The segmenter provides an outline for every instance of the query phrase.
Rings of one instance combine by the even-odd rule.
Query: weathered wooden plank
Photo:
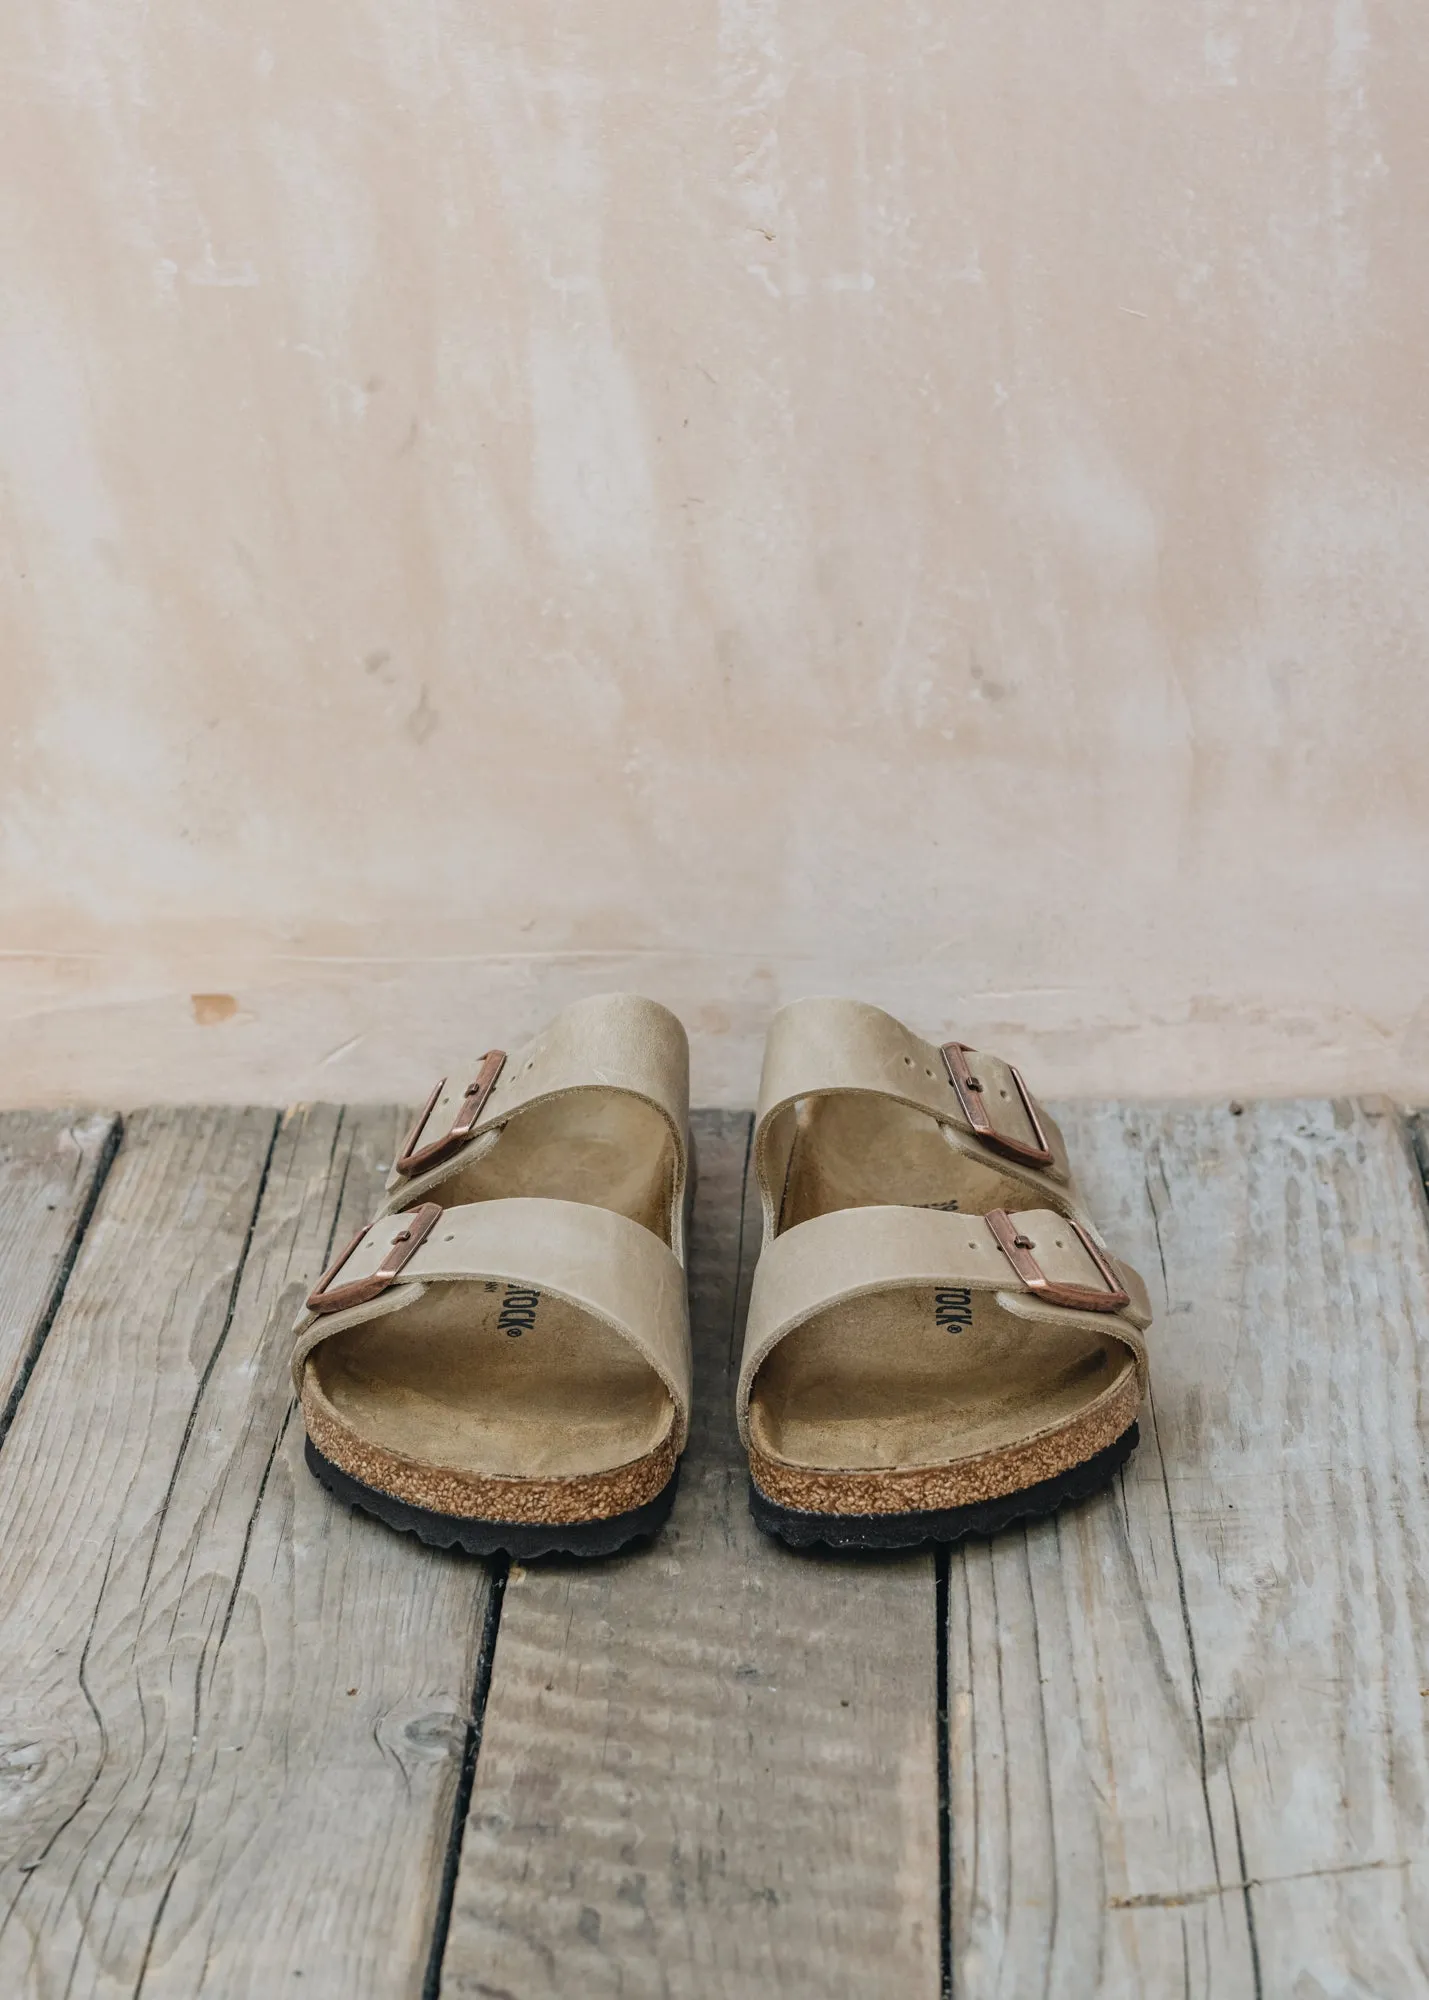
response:
[[[742,1198],[750,1120],[731,1114],[702,1114],[697,1125],[702,1171],[692,1259],[698,1413],[673,1522],[651,1548],[597,1565],[513,1568],[507,1590],[443,1973],[443,2000],[557,1996],[730,2000],[934,1999],[939,1985],[935,1588],[929,1556],[882,1561],[801,1557],[763,1539],[750,1522],[731,1398],[741,1319],[735,1279],[758,1247],[757,1203]]]
[[[1419,1419],[1429,1367],[1429,1248],[1424,1201],[1398,1122],[1381,1106],[1312,1104],[1066,1108],[1068,1138],[1091,1203],[1113,1239],[1147,1273],[1157,1305],[1152,1404],[1142,1448],[1113,1496],[954,1559],[949,1580],[954,1986],[959,1995],[1321,1994],[1419,1996],[1429,1975],[1424,1688],[1429,1685],[1429,1511]]]
[[[399,1125],[394,1114],[314,1108],[277,1122],[271,1112],[148,1112],[133,1119],[0,1462],[0,1989],[28,1996],[195,1995],[417,1996],[422,1990],[467,1732],[485,1602],[485,1573],[338,1510],[305,1471],[286,1371],[289,1321],[336,1231],[352,1229],[369,1208]]]
[[[0,1439],[4,1435],[24,1376],[57,1306],[60,1291],[117,1139],[120,1121],[111,1113],[21,1111],[0,1114]]]
[[[1420,1109],[1408,1113],[1407,1126],[1412,1147],[1422,1180],[1429,1196],[1429,1110]]]

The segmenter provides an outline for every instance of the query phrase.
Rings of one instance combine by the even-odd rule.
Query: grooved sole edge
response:
[[[1049,1516],[1065,1505],[1090,1496],[1106,1487],[1139,1443],[1139,1425],[1135,1422],[1111,1445],[1063,1473],[1007,1495],[954,1508],[897,1513],[853,1515],[817,1513],[785,1507],[767,1497],[751,1478],[748,1493],[751,1514],[759,1529],[798,1549],[822,1544],[832,1549],[895,1550],[992,1536],[1018,1521]]]
[[[519,1561],[556,1553],[591,1558],[609,1555],[638,1540],[656,1534],[670,1514],[678,1485],[680,1464],[662,1491],[640,1507],[606,1519],[571,1523],[515,1523],[452,1516],[419,1508],[352,1478],[323,1455],[308,1438],[305,1442],[305,1458],[310,1471],[336,1499],[436,1548],[458,1548],[471,1555],[505,1554]]]

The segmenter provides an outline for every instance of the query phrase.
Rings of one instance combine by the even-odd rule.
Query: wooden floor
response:
[[[432,1551],[340,1510],[305,1472],[287,1372],[288,1324],[333,1243],[367,1216],[399,1132],[395,1110],[156,1110],[127,1117],[12,1114],[0,1126],[0,1999],[219,1995],[490,2000],[926,2000],[962,1996],[1421,1996],[1429,1991],[1429,1547],[1429,1230],[1407,1125],[1382,1103],[1070,1106],[1059,1112],[1096,1214],[1149,1281],[1158,1316],[1142,1447],[1114,1490],[1058,1519],[935,1560],[797,1557],[751,1526],[729,1402],[758,1223],[746,1186],[749,1117],[704,1113],[693,1270],[698,1412],[674,1520],[649,1548],[596,1565],[485,1566]]]

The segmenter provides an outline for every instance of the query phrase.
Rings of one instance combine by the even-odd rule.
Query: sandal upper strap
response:
[[[431,1284],[502,1283],[560,1297],[610,1327],[641,1355],[666,1387],[677,1412],[676,1450],[682,1448],[688,1428],[692,1374],[685,1273],[677,1257],[655,1234],[621,1214],[587,1204],[543,1198],[512,1197],[438,1209],[434,1203],[382,1217],[361,1233],[317,1284],[296,1324],[291,1372],[300,1393],[308,1355],[324,1341],[363,1322],[410,1307]]]
[[[804,1098],[835,1092],[872,1092],[926,1112],[950,1131],[960,1149],[999,1166],[1036,1192],[1039,1187],[1064,1199],[1072,1181],[1064,1141],[1054,1119],[1032,1098],[1015,1066],[960,1042],[932,1045],[878,1007],[843,998],[810,998],[793,1003],[776,1014],[767,1038],[756,1124],[756,1161],[768,1213],[781,1194],[767,1141],[773,1119]]]
[[[630,1093],[657,1108],[669,1125],[677,1151],[676,1211],[684,1196],[688,1110],[688,1041],[682,1024],[668,1009],[637,994],[594,995],[564,1009],[523,1048],[508,1057],[493,1050],[452,1067],[428,1100],[387,1181],[389,1191],[403,1207],[460,1170],[473,1147],[519,1111],[577,1090],[601,1088]],[[455,1127],[459,1143],[433,1154]]]
[[[747,1444],[749,1399],[759,1369],[785,1337],[828,1308],[865,1296],[899,1290],[924,1289],[995,1293],[1001,1307],[1020,1319],[1051,1326],[1077,1325],[1115,1338],[1131,1352],[1144,1388],[1148,1364],[1143,1329],[1151,1322],[1150,1302],[1142,1279],[1131,1266],[1112,1256],[1087,1224],[1050,1208],[984,1216],[898,1206],[840,1209],[806,1220],[766,1244],[754,1274],[737,1396],[737,1417]]]

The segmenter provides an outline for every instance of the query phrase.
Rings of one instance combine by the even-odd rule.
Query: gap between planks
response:
[[[861,2000],[880,1994],[935,2000],[940,1988],[936,1600],[931,1556],[890,1559],[798,1555],[759,1535],[748,1514],[746,1462],[733,1425],[732,1396],[748,1281],[759,1245],[758,1201],[748,1193],[749,1114],[700,1114],[695,1125],[701,1172],[690,1263],[696,1369],[695,1414],[673,1518],[652,1546],[601,1563],[512,1566],[445,1955],[443,2000],[579,1995],[637,2000]]]
[[[23,1112],[0,1115],[0,1332],[0,1445],[9,1429],[29,1375],[58,1310],[80,1244],[119,1143],[122,1127],[118,1115],[105,1112]]]
[[[954,1985],[960,1999],[1032,1991],[1110,1996],[1186,1991],[1226,2000],[1304,1991],[1418,1997],[1429,1982],[1429,1858],[1422,1805],[1429,1794],[1429,1505],[1417,1412],[1429,1386],[1429,1249],[1424,1192],[1400,1122],[1381,1102],[1247,1105],[1068,1105],[1061,1115],[1086,1199],[1114,1245],[1147,1274],[1156,1311],[1144,1443],[1112,1493],[1046,1523],[953,1554],[948,1617]]]
[[[131,1119],[0,1456],[0,1988],[24,1996],[243,1994],[296,1990],[314,1997],[420,1995],[427,1983],[487,1627],[485,1569],[415,1544],[334,1506],[304,1467],[287,1374],[288,1325],[337,1235],[369,1213],[401,1125],[395,1112],[314,1107],[291,1113],[186,1110],[142,1113]]]

